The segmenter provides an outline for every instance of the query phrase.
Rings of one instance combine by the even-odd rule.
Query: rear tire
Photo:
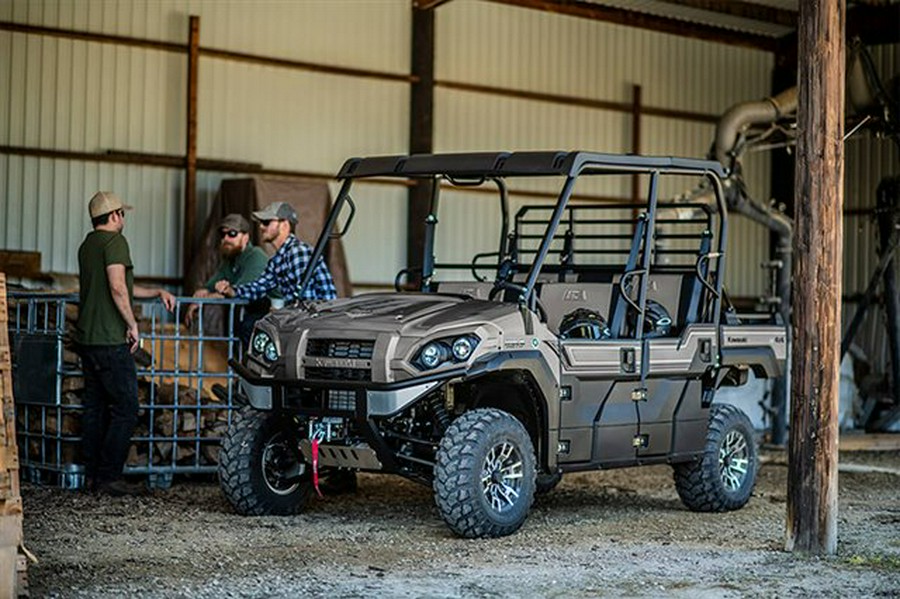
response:
[[[697,461],[674,465],[674,478],[677,492],[684,505],[693,511],[710,512],[721,512],[739,509],[748,502],[755,484],[758,468],[758,452],[751,422],[741,410],[729,404],[715,404],[711,408],[704,455]]]
[[[248,406],[235,413],[232,423],[221,443],[218,472],[220,485],[226,497],[237,513],[244,515],[291,515],[299,513],[305,505],[312,492],[311,474],[304,461],[299,449],[299,429],[291,417],[283,414],[259,411]]]
[[[519,529],[526,519],[533,501],[536,475],[533,444],[523,425],[511,414],[495,409],[477,409],[462,415],[451,424],[441,441],[437,452],[433,486],[437,506],[444,520],[454,533],[464,538],[493,538],[508,535]]]

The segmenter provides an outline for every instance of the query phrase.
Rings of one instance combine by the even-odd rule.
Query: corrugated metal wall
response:
[[[455,0],[436,9],[436,79],[619,102],[631,102],[632,85],[641,85],[643,105],[720,115],[731,104],[768,95],[772,57],[767,53],[473,0]],[[176,154],[184,152],[186,58],[179,53],[2,31],[0,39],[0,107],[0,144],[91,152],[109,149]],[[407,83],[271,67],[204,56],[199,63],[199,156],[261,163],[268,168],[331,173],[347,156],[407,151],[409,89]],[[410,6],[406,0],[280,2],[276,1],[98,0],[1,0],[0,20],[186,43],[189,14],[200,15],[200,46],[405,75],[409,70]],[[42,250],[45,270],[75,272],[74,249],[89,226],[83,205],[97,187],[115,188],[139,208],[129,227],[138,275],[179,276],[183,176],[177,170],[0,155],[0,247]],[[632,149],[630,114],[437,87],[435,95],[435,150],[558,148],[626,152]],[[368,185],[353,234],[346,239],[352,277],[359,282],[391,281],[405,254],[405,189]],[[645,115],[641,123],[641,151],[648,154],[705,155],[713,136],[713,124]],[[753,223],[733,218],[730,252],[742,258],[730,262],[728,284],[733,294],[754,296],[764,292],[765,278],[758,266],[767,253],[768,235]],[[440,231],[439,241],[450,251],[496,245],[483,239],[500,228],[495,204],[466,195],[463,214],[469,224]],[[752,189],[763,198],[769,190],[768,156],[750,156],[744,169]],[[198,181],[201,216],[209,207],[220,180],[230,174],[201,172]],[[630,187],[622,180],[584,190],[590,193],[628,198]],[[663,190],[667,195],[683,191],[674,186]],[[374,255],[373,247],[383,248],[387,255]]]
[[[83,152],[121,151],[184,154],[186,122],[186,55],[168,51],[2,31],[0,41],[0,145]],[[406,152],[409,90],[407,83],[294,70],[201,56],[199,67],[198,156],[263,164],[266,168],[334,173],[348,154],[401,153]],[[302,61],[404,74],[408,73],[410,16],[409,2],[255,1],[251,2],[66,0],[1,0],[0,20],[186,44],[189,15],[200,15],[200,46]],[[184,174],[172,169],[0,155],[0,247],[42,251],[44,271],[77,271],[76,247],[90,226],[84,206],[98,188],[115,189],[137,208],[126,229],[139,275],[179,277]],[[405,192],[398,187],[387,200],[382,192],[376,204],[359,207],[404,247]],[[202,172],[197,177],[201,222],[223,177],[236,175]],[[364,246],[350,252],[351,267],[368,262]],[[392,279],[395,263],[374,273],[376,280]]]
[[[849,138],[845,144],[845,209],[851,211],[875,208],[877,187],[884,177],[900,177],[900,154],[895,144],[888,140],[875,137],[872,133],[864,132]],[[870,213],[852,214],[844,215],[844,295],[860,294],[864,292],[879,260],[877,252],[878,234],[874,215]],[[868,312],[862,328],[855,340],[878,372],[883,372],[889,363],[884,311],[876,305]],[[886,85],[893,76],[900,76],[900,45],[886,45],[869,48],[877,71]],[[843,331],[847,327],[857,308],[857,303],[845,303],[842,311]],[[900,264],[894,259],[894,268],[900,275]]]
[[[616,153],[632,151],[632,116],[627,113],[440,87],[443,80],[596,100],[631,103],[633,85],[641,85],[642,105],[718,115],[735,103],[769,96],[772,64],[772,54],[492,3],[457,1],[441,6],[436,23],[436,48],[435,151],[545,149],[585,149]],[[640,153],[705,157],[713,139],[715,124],[644,115],[641,121]],[[742,258],[730,261],[726,282],[732,294],[757,296],[765,289],[765,276],[759,266],[768,253],[768,232],[739,216],[733,219],[729,252]],[[493,203],[480,213],[476,227],[467,222],[441,230],[439,240],[446,240],[450,261],[464,260],[464,248],[496,245],[483,239],[485,232],[499,230],[499,213]],[[749,157],[745,171],[752,189],[768,195],[769,168],[767,156]],[[582,189],[587,193],[629,199],[630,181],[621,179],[597,182]],[[661,187],[664,197],[685,191],[679,184]],[[476,211],[481,203],[472,198],[471,210]]]

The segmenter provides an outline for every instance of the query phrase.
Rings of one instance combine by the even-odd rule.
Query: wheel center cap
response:
[[[498,470],[496,470],[492,472],[491,477],[491,482],[494,484],[499,484],[502,482],[503,478],[501,472]]]

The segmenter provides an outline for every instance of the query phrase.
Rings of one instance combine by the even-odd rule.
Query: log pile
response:
[[[160,465],[170,464],[179,465],[215,465],[218,460],[218,442],[227,427],[229,409],[217,396],[209,396],[201,390],[199,401],[196,388],[178,387],[177,394],[175,385],[170,383],[157,384],[144,380],[139,383],[139,401],[142,406],[134,436],[147,440],[137,442],[132,446],[127,463],[131,466]]]
[[[144,333],[147,340],[142,347],[151,354],[152,365],[140,367],[138,380],[139,418],[133,435],[136,440],[131,447],[126,464],[131,467],[208,466],[217,464],[219,440],[227,428],[229,411],[226,400],[213,393],[214,386],[227,389],[227,376],[197,376],[227,372],[228,346],[226,342],[203,340],[202,359],[198,339],[168,339],[176,334],[175,325],[162,325],[157,332],[158,337],[151,340],[149,330]],[[81,376],[67,376],[62,379],[61,406],[34,403],[19,406],[17,417],[18,430],[29,433],[22,444],[23,458],[29,463],[54,467],[82,463],[80,451],[81,419],[85,382]],[[65,348],[63,362],[75,368],[78,358],[70,348]],[[67,320],[77,319],[77,314],[67,313]]]

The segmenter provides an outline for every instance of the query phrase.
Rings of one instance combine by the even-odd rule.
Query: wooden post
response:
[[[199,49],[199,16],[191,16],[189,28],[188,60],[186,149],[185,172],[183,240],[183,266],[182,275],[186,283],[194,253],[196,220],[197,216],[196,180],[197,172],[197,114]],[[185,289],[186,294],[194,290]]]
[[[434,10],[424,10],[412,6],[412,48],[411,69],[414,80],[411,86],[410,107],[409,153],[431,153],[433,149],[434,48]],[[408,193],[407,234],[407,267],[414,268],[421,268],[425,241],[425,220],[429,211],[432,185],[430,180],[417,180]]]
[[[18,548],[22,541],[22,503],[19,488],[19,466],[15,425],[15,411],[13,398],[11,358],[8,334],[8,316],[5,273],[0,273],[0,597],[15,597],[27,590],[22,585],[19,569],[24,576],[25,562],[18,559]]]
[[[838,412],[841,290],[842,286],[842,249],[844,56],[845,0],[801,0],[799,26],[799,62],[801,75],[799,89],[797,163],[795,183],[795,210],[794,267],[792,407],[789,446],[786,543],[787,550],[818,554],[834,554],[837,544]]]

